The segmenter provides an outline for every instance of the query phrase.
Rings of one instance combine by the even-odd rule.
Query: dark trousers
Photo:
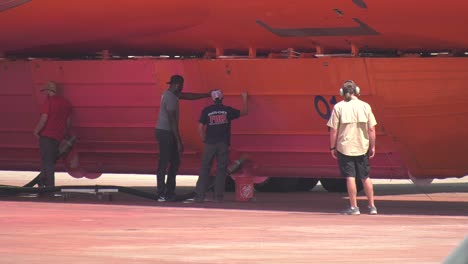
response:
[[[224,195],[225,183],[226,178],[227,174],[227,168],[229,156],[229,146],[225,143],[218,143],[216,144],[205,144],[205,147],[202,159],[202,164],[199,177],[196,185],[196,189],[197,199],[204,199],[206,191],[209,186],[209,180],[211,167],[214,159],[216,157],[217,166],[215,182],[215,200],[222,200]]]
[[[176,177],[180,164],[180,156],[178,151],[177,142],[174,135],[171,131],[156,129],[155,134],[159,147],[159,159],[157,171],[157,190],[158,194],[163,195],[172,195],[175,193],[176,183]],[[165,183],[165,177],[167,171],[167,180]]]
[[[57,140],[47,137],[40,136],[39,140],[39,144],[41,159],[41,171],[39,175],[38,186],[40,187],[47,186],[51,187],[55,186],[55,166],[59,151],[59,143]]]

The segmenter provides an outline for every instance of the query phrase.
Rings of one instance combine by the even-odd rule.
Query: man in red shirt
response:
[[[42,106],[40,118],[33,134],[39,139],[39,144],[41,159],[41,172],[39,176],[38,186],[42,187],[46,186],[51,187],[55,186],[55,165],[58,156],[60,143],[68,134],[71,122],[71,104],[63,97],[59,95],[56,83],[49,81],[41,91],[46,93],[47,98]]]

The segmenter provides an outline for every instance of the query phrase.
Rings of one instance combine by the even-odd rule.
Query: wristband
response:
[[[337,148],[335,147],[331,147],[330,150],[331,152],[331,150],[335,150]]]

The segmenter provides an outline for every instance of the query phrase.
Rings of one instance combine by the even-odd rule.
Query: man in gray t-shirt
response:
[[[171,129],[170,121],[169,117],[169,113],[174,112],[175,112],[176,123],[177,122],[178,124],[179,118],[179,98],[172,92],[168,90],[167,90],[165,91],[164,91],[161,97],[160,109],[158,117],[158,121],[156,127],[156,129],[160,129],[170,131]]]
[[[168,83],[169,87],[162,95],[155,134],[159,147],[159,158],[157,172],[157,197],[159,201],[174,200],[175,196],[176,178],[180,163],[180,156],[183,152],[184,148],[179,131],[179,99],[189,100],[193,100],[210,97],[210,93],[182,93],[184,82],[184,78],[179,75],[173,75]],[[166,170],[167,172],[167,181],[165,181]]]

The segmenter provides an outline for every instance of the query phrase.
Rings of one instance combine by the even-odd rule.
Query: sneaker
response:
[[[197,203],[204,203],[205,201],[205,197],[201,195],[197,195],[194,197],[194,201]]]
[[[376,215],[378,214],[377,209],[375,206],[371,206],[367,207],[369,208],[369,214],[372,215]]]
[[[165,195],[164,192],[160,191],[157,191],[156,194],[155,198],[158,202],[162,202],[166,201]]]
[[[360,215],[360,211],[358,207],[350,207],[345,210],[341,211],[341,214],[350,215]]]
[[[195,198],[189,198],[184,200],[183,199],[182,203],[195,203]]]

